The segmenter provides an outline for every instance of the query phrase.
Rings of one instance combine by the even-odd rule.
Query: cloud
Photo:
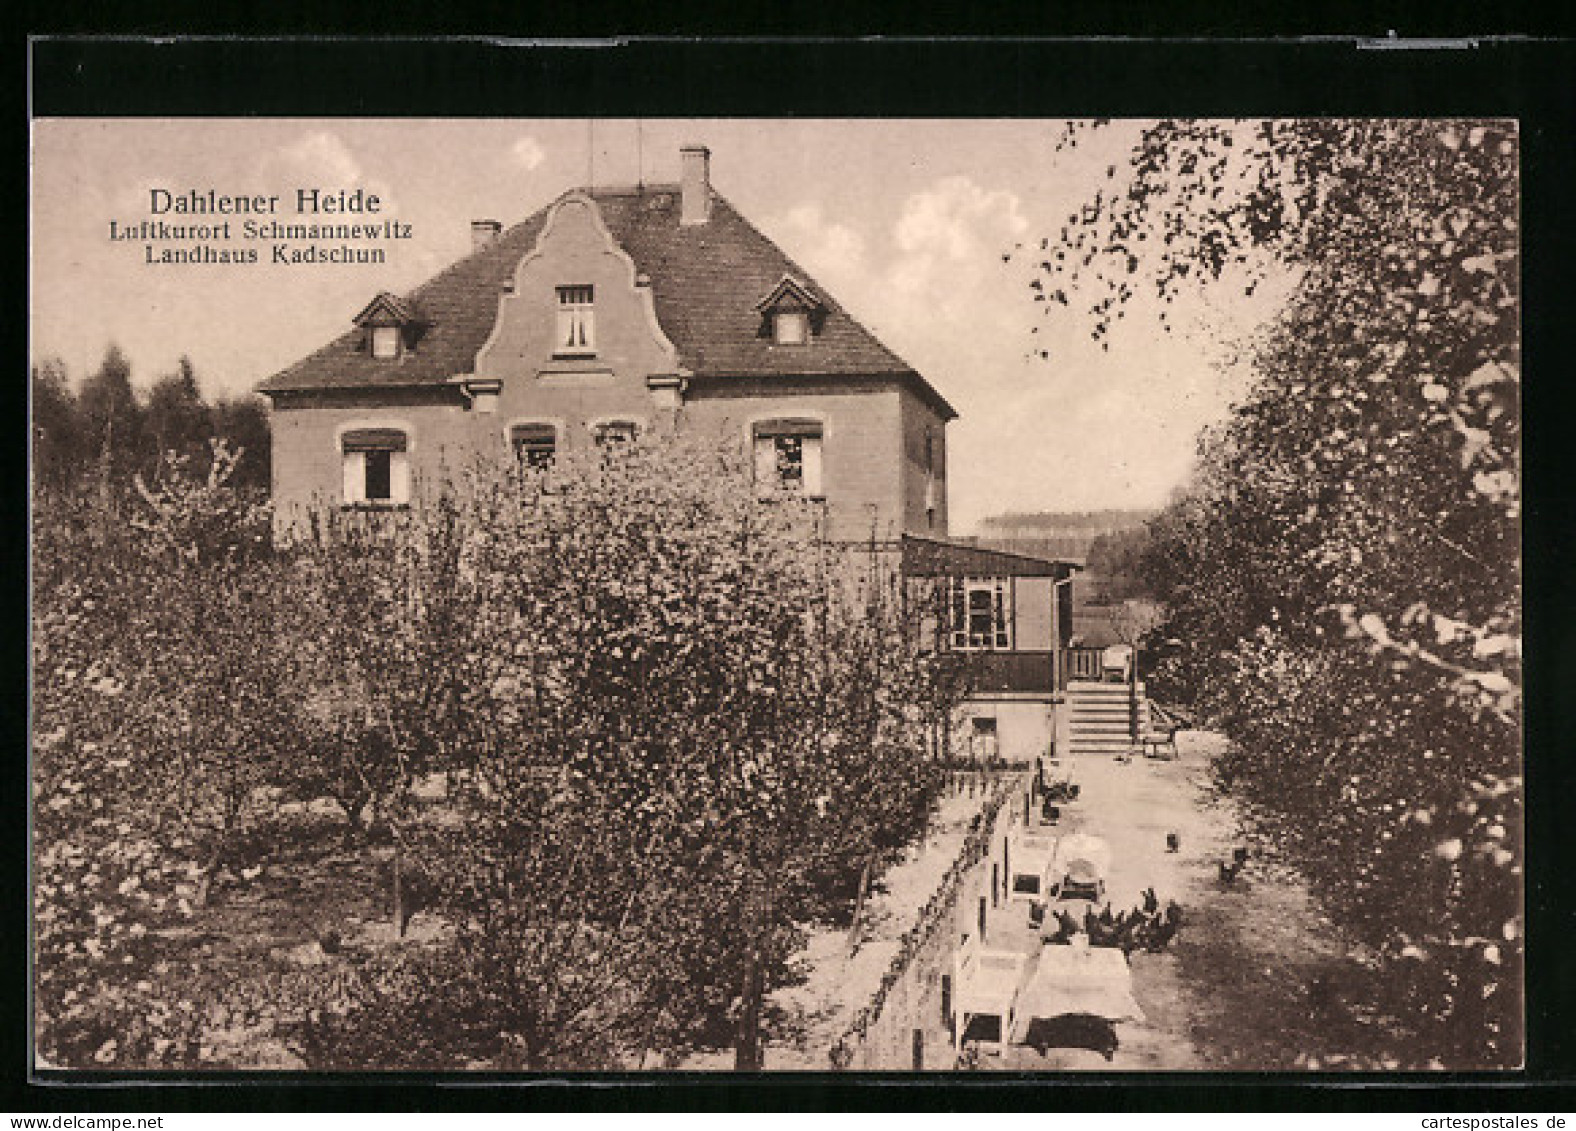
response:
[[[396,207],[396,194],[392,185],[365,168],[349,145],[336,132],[318,130],[303,135],[265,159],[266,174],[273,183],[288,190],[317,188],[327,190],[362,188],[379,197],[383,211],[388,214]]]
[[[350,185],[360,182],[362,175],[361,166],[343,140],[336,135],[326,131],[319,131],[307,135],[284,149],[282,155],[286,163],[294,167],[297,171],[326,185]]]
[[[840,294],[860,287],[864,277],[866,262],[866,242],[864,236],[848,225],[827,219],[820,204],[797,205],[768,226],[778,234],[785,249],[810,272]]]
[[[966,261],[997,254],[1028,230],[1028,222],[1021,212],[1019,198],[1008,190],[987,191],[965,176],[951,176],[938,181],[932,188],[909,196],[894,229],[894,241],[903,254],[953,261]]]
[[[1019,286],[1008,279],[1001,256],[1030,228],[1018,197],[1009,191],[988,191],[966,176],[950,176],[906,198],[891,231],[897,253],[886,270],[885,284],[893,302],[927,310],[930,318],[956,325],[967,322],[978,334],[983,322],[993,323],[998,334],[1022,320],[1007,297]]]
[[[546,158],[546,151],[534,136],[527,135],[518,139],[509,150],[513,160],[528,171],[534,170],[541,165]]]

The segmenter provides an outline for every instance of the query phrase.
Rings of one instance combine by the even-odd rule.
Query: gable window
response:
[[[758,336],[771,338],[777,345],[804,345],[820,332],[827,309],[823,301],[803,282],[790,275],[786,275],[754,306],[762,318]]]
[[[400,349],[399,327],[391,325],[378,325],[371,328],[372,357],[379,359],[392,359],[398,357]]]
[[[1005,650],[1011,648],[1011,588],[1008,578],[953,578],[952,583],[951,636],[953,647],[962,650]]]
[[[780,493],[814,499],[824,498],[822,467],[823,429],[817,421],[776,420],[757,423],[753,433],[755,481],[758,495],[769,498]]]
[[[595,354],[596,346],[594,312],[594,288],[590,285],[570,285],[557,287],[557,311],[555,356],[589,356]]]
[[[364,336],[359,348],[369,353],[374,359],[385,360],[396,359],[413,347],[428,323],[413,304],[388,292],[381,292],[353,320],[354,325],[362,329]]]
[[[556,428],[550,424],[520,424],[510,427],[510,443],[516,459],[523,466],[539,469],[550,466],[556,453],[557,441]]]
[[[593,438],[598,447],[613,447],[634,442],[638,434],[638,426],[632,421],[608,421],[596,425],[593,429]]]
[[[776,311],[774,320],[776,344],[797,345],[804,344],[807,339],[808,331],[807,313],[804,309],[784,308]]]
[[[350,505],[390,506],[408,504],[410,496],[410,479],[406,432],[395,428],[369,428],[346,432],[341,439],[344,504]]]

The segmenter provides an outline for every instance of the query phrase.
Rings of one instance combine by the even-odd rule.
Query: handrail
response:
[[[1104,649],[1096,647],[1078,646],[1059,649],[1057,669],[1058,673],[1058,690],[1065,690],[1070,680],[1100,680],[1102,673],[1102,662]]]

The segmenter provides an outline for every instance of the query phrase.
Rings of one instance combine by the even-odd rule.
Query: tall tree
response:
[[[142,466],[147,455],[143,411],[132,388],[130,363],[118,345],[110,344],[98,369],[86,378],[79,393],[78,402],[83,424],[82,434],[84,449],[80,457],[86,460],[104,457],[112,474],[118,478],[128,478],[133,469]]]
[[[32,462],[36,485],[59,490],[75,481],[81,470],[82,428],[75,399],[69,387],[65,364],[58,359],[48,359],[31,367]]]
[[[236,488],[268,490],[271,483],[271,432],[269,415],[261,398],[253,395],[231,398],[220,398],[211,407],[211,426],[214,434],[223,437],[238,454],[233,483]]]
[[[161,377],[150,390],[145,415],[145,426],[151,448],[161,462],[165,453],[173,452],[179,455],[189,455],[206,451],[207,440],[213,435],[213,423],[197,383],[195,370],[189,358],[183,355],[175,372]]]
[[[1171,612],[1166,634],[1185,643],[1155,680],[1187,691],[1236,742],[1217,767],[1259,826],[1308,877],[1332,913],[1376,956],[1375,1004],[1409,1034],[1416,1062],[1464,1068],[1518,1063],[1521,1056],[1520,490],[1518,137],[1512,124],[1490,122],[1321,120],[1266,123],[1162,122],[1144,132],[1127,181],[1071,217],[1065,246],[1041,262],[1034,284],[1048,302],[1085,303],[1101,340],[1131,297],[1148,289],[1168,303],[1200,279],[1254,288],[1268,269],[1294,273],[1290,302],[1252,350],[1257,385],[1225,424],[1202,441],[1199,472],[1188,493],[1154,523],[1145,571]]]

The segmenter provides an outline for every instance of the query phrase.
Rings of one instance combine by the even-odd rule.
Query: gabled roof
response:
[[[392,325],[405,326],[417,320],[411,305],[386,290],[377,295],[352,321],[356,326],[379,325]]]
[[[704,379],[838,376],[910,381],[949,418],[957,414],[909,364],[890,350],[820,289],[810,292],[807,274],[715,192],[709,220],[704,224],[681,225],[678,186],[647,186],[641,189],[601,189],[584,193],[594,200],[610,233],[651,283],[657,317],[687,373]],[[341,388],[437,385],[472,370],[477,351],[487,339],[498,313],[498,297],[522,257],[536,245],[551,204],[397,301],[419,312],[427,328],[419,345],[396,360],[375,359],[363,348],[361,331],[354,329],[262,383],[261,392]],[[817,332],[804,344],[780,347],[763,328],[757,300],[778,290],[787,278],[813,294],[824,313]]]
[[[821,309],[824,304],[804,283],[790,275],[785,275],[768,294],[755,304],[755,310],[766,311],[790,299],[799,306],[810,309]]]

